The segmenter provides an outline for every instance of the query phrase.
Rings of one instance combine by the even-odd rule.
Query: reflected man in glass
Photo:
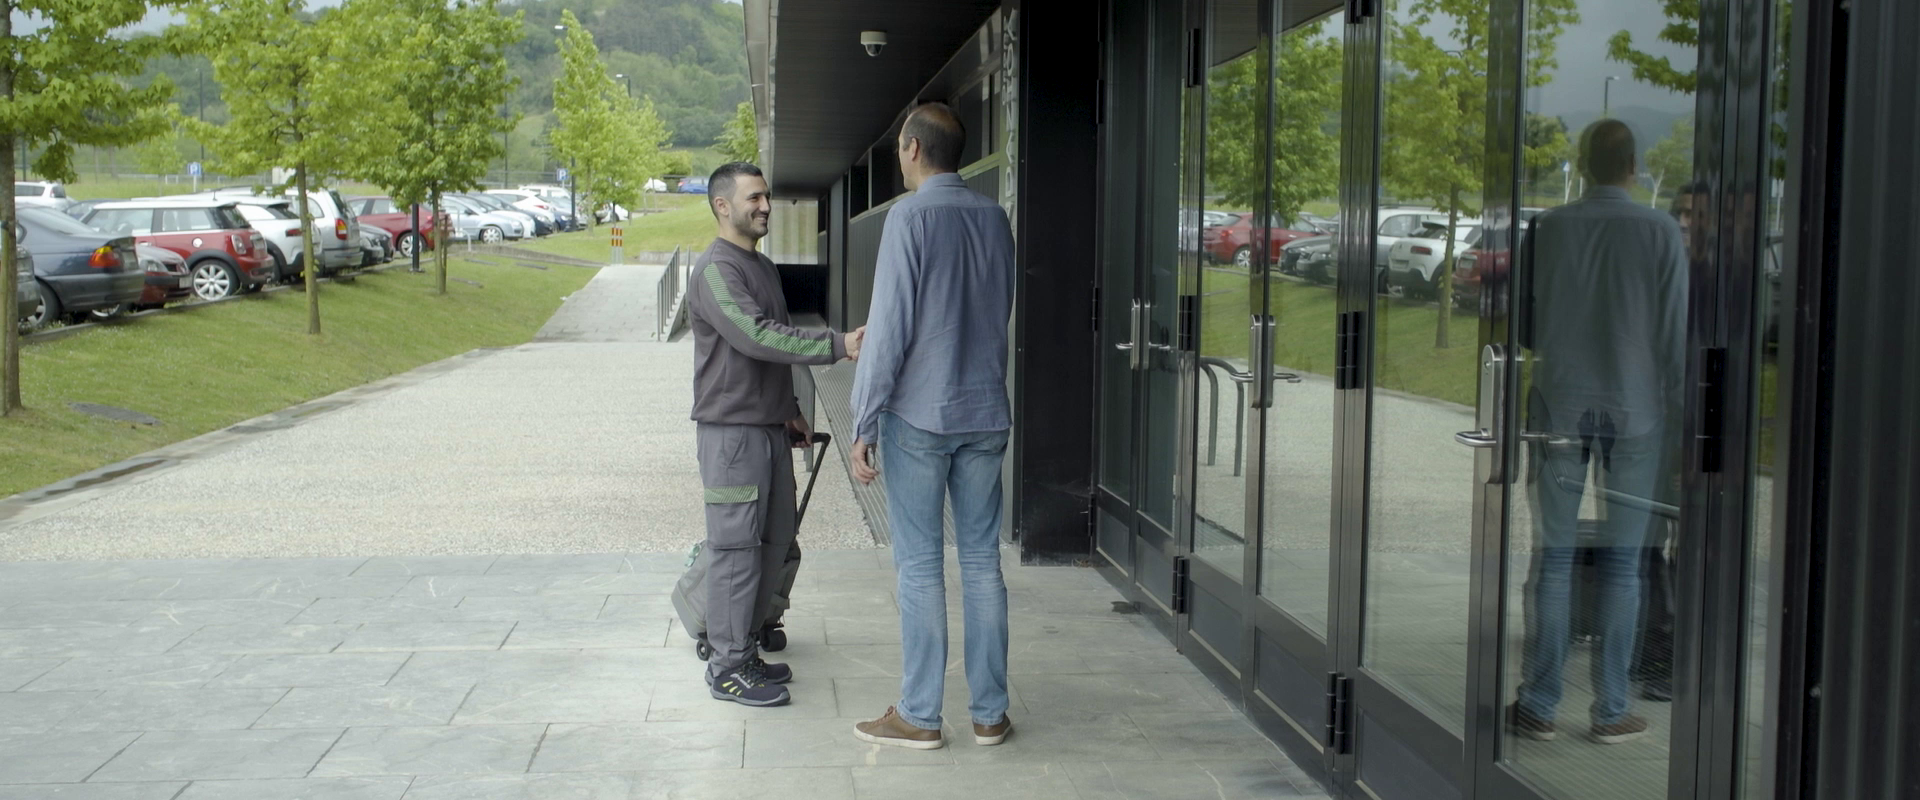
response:
[[[1528,624],[1517,703],[1508,714],[1513,732],[1541,741],[1557,738],[1556,718],[1576,615],[1597,638],[1591,654],[1592,705],[1590,739],[1601,744],[1621,744],[1647,735],[1648,721],[1630,713],[1628,692],[1640,617],[1644,548],[1657,521],[1654,501],[1671,478],[1682,410],[1688,269],[1685,241],[1674,217],[1632,199],[1638,170],[1634,135],[1624,123],[1606,118],[1588,127],[1581,136],[1578,165],[1592,186],[1578,201],[1538,216],[1527,234],[1528,284],[1520,335],[1533,363],[1526,432],[1537,468],[1531,480],[1537,530],[1527,594]],[[1598,519],[1582,521],[1583,500],[1592,494],[1586,510]]]

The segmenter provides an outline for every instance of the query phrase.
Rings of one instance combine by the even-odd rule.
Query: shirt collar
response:
[[[955,187],[964,186],[964,180],[956,173],[947,172],[931,176],[925,179],[921,185],[921,190],[942,186]]]
[[[736,253],[743,254],[756,259],[759,255],[757,251],[749,250],[742,248],[738,245],[724,238],[716,236],[714,242],[720,246]]]
[[[1593,199],[1624,200],[1631,200],[1631,195],[1626,189],[1615,186],[1600,185],[1589,188],[1586,193],[1586,197]]]

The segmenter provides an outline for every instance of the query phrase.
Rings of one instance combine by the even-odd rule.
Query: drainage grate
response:
[[[75,402],[68,404],[70,409],[80,413],[120,422],[124,422],[142,425],[156,426],[162,423],[160,419],[144,413],[100,404]]]

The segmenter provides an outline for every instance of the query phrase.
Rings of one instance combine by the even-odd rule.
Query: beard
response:
[[[770,214],[759,214],[751,212],[741,212],[734,214],[731,222],[737,232],[755,238],[763,238],[769,232]]]

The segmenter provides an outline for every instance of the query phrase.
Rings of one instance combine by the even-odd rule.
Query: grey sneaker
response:
[[[710,692],[713,697],[754,707],[768,707],[786,705],[791,699],[789,691],[785,688],[768,682],[766,673],[750,662],[741,667],[723,674],[710,683]]]
[[[793,678],[793,671],[787,664],[779,663],[769,663],[757,656],[749,662],[759,669],[763,674],[767,683],[777,685],[788,684]]]

